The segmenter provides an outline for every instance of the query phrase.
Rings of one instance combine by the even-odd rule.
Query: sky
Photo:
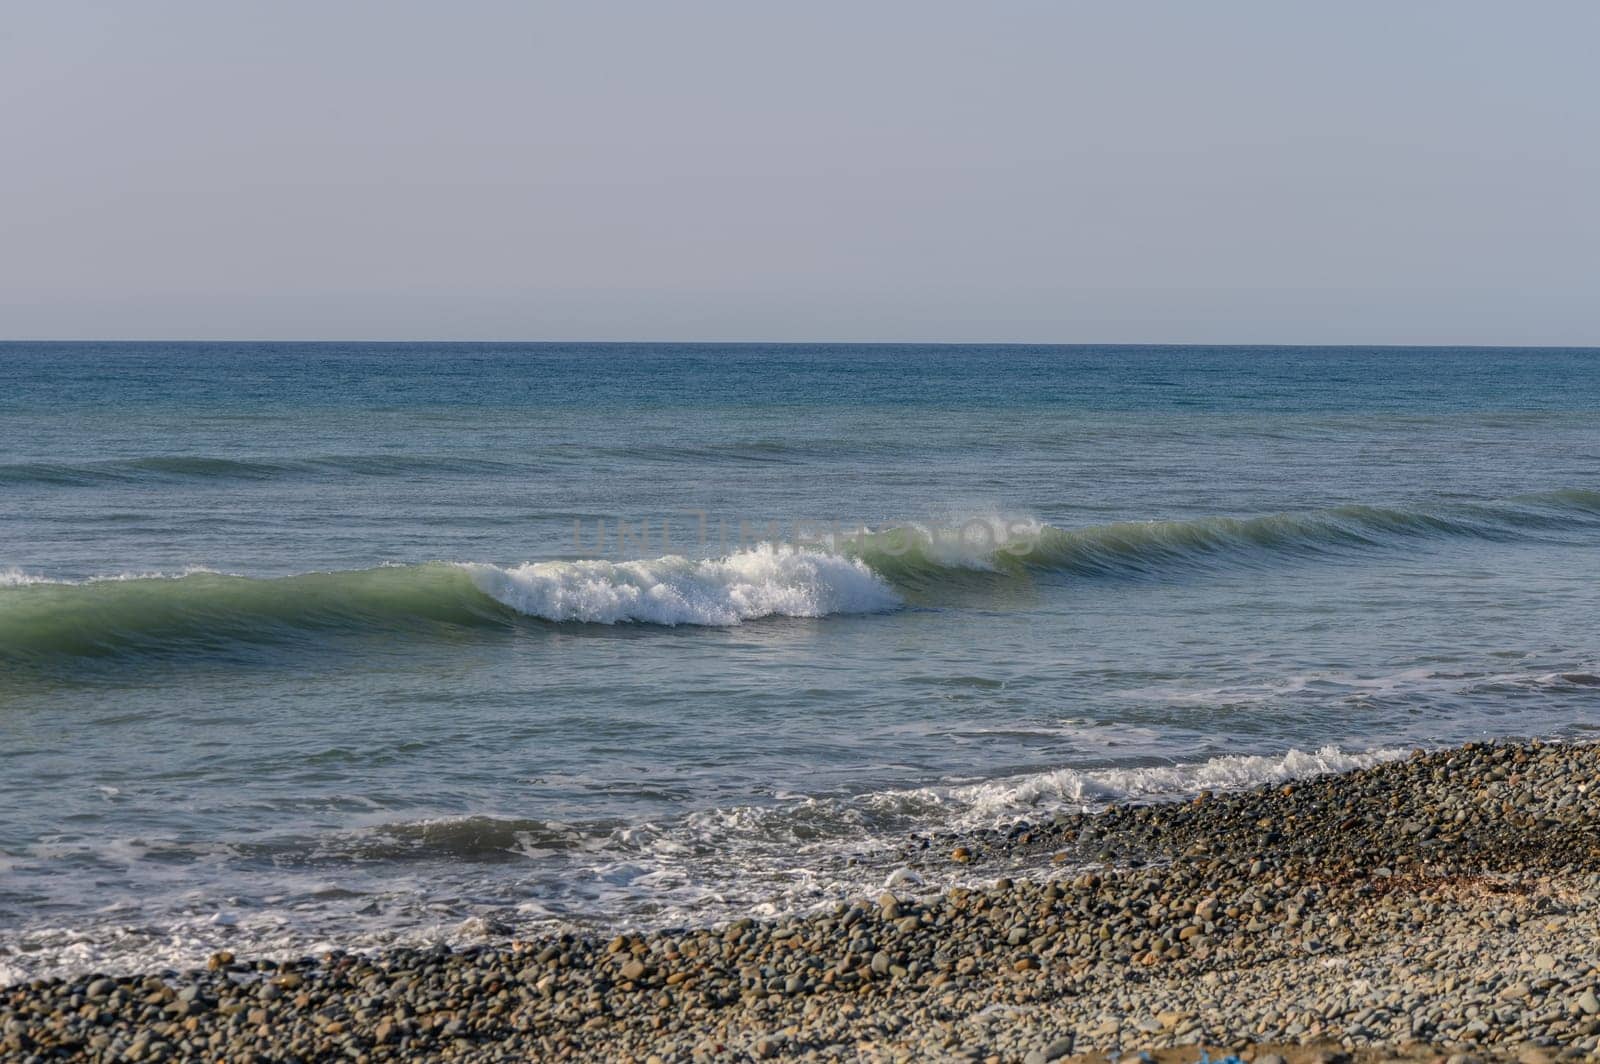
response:
[[[1600,344],[1600,4],[1575,2],[1189,0],[586,2],[287,0],[0,0],[0,338],[675,340],[1149,343]]]

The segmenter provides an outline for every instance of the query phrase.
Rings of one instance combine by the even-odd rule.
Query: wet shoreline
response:
[[[920,862],[958,864],[975,877],[1021,858],[1060,874],[917,897],[902,888],[802,916],[599,939],[571,934],[454,952],[442,947],[259,962],[218,953],[207,970],[35,981],[0,990],[0,1050],[13,1059],[636,1059],[949,1059],[1033,1061],[1191,1045],[1255,1055],[1255,1046],[1313,1046],[1328,1054],[1416,1054],[1442,1047],[1504,1058],[1596,1054],[1600,1041],[1600,745],[1497,743],[1434,751],[1348,773],[1152,805],[1122,805],[968,837],[912,841]]]

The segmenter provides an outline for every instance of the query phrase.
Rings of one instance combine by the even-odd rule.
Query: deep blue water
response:
[[[1108,796],[1159,794],[1344,766],[1397,749],[1491,735],[1592,735],[1600,721],[1600,350],[672,345],[128,344],[0,344],[0,803],[0,976],[194,957],[214,948],[302,951],[317,942],[479,937],[550,921],[645,923],[813,903],[883,881],[885,839],[988,823]]]

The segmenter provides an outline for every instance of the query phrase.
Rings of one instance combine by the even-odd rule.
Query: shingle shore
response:
[[[1600,1054],[1600,745],[1482,744],[1429,753],[1351,773],[1168,804],[1119,807],[939,844],[938,859],[983,864],[1022,852],[1059,864],[1060,876],[917,898],[891,895],[842,903],[824,914],[601,940],[567,935],[495,948],[402,950],[284,962],[244,962],[219,952],[207,971],[37,981],[0,990],[0,1057],[9,1060],[683,1060],[814,1059],[1042,1061],[1200,1044],[1261,1059],[1271,1050],[1298,1060],[1311,1045],[1321,1061],[1464,1053],[1526,1062]]]

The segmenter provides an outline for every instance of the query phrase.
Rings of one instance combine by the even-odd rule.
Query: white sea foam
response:
[[[1292,749],[1281,755],[1226,755],[1195,763],[1087,770],[1064,769],[1006,778],[958,787],[949,791],[949,798],[970,811],[966,819],[984,821],[1041,808],[1087,807],[1110,802],[1181,796],[1205,790],[1231,790],[1296,778],[1355,770],[1404,756],[1408,751],[1392,747],[1351,753],[1330,745],[1311,751]]]
[[[95,575],[79,579],[57,578],[30,573],[15,567],[0,570],[0,588],[33,586],[38,585],[77,586],[101,583],[110,583],[149,580],[177,580],[189,575],[204,574],[216,575],[220,571],[202,566],[187,566],[178,571],[130,571]]]
[[[575,878],[596,885],[600,908],[616,905],[638,922],[640,893],[649,895],[648,924],[714,920],[726,916],[795,912],[885,888],[933,892],[971,881],[971,873],[956,866],[935,865],[913,871],[895,862],[910,832],[959,832],[1006,826],[1021,818],[1101,807],[1112,802],[1183,798],[1203,790],[1228,790],[1362,768],[1405,755],[1399,748],[1350,751],[1328,746],[1313,751],[1291,750],[1279,755],[1224,756],[1178,764],[1096,769],[1060,769],[977,782],[881,791],[853,796],[794,796],[776,805],[720,807],[612,833],[607,844],[574,856],[587,866]],[[1006,875],[1048,875],[1055,869],[1034,854],[1018,853],[1005,860]],[[982,874],[991,878],[998,868],[991,863]]]
[[[45,578],[28,573],[16,568],[0,569],[0,588],[29,586],[34,584],[51,582]]]
[[[600,560],[530,563],[508,569],[484,564],[464,565],[480,590],[523,614],[561,622],[726,626],[768,616],[820,617],[832,614],[886,612],[902,605],[899,596],[862,561],[828,553],[766,544],[718,559],[694,560],[676,555],[644,561],[613,562]]]

